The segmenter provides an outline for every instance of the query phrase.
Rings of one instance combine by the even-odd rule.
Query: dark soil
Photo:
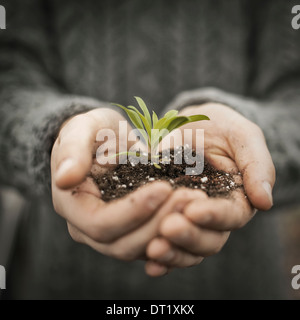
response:
[[[174,189],[181,187],[187,187],[193,189],[198,189],[206,192],[209,197],[227,197],[235,189],[242,187],[242,185],[235,182],[234,175],[214,168],[208,162],[204,162],[204,169],[202,173],[198,175],[185,175],[186,167],[193,167],[185,163],[181,150],[175,152],[171,151],[170,158],[166,163],[159,163],[160,169],[154,166],[150,161],[146,164],[132,162],[133,159],[127,160],[127,164],[119,164],[112,170],[100,176],[92,176],[102,195],[102,199],[106,202],[123,197],[129,193],[146,184],[155,181],[168,181]],[[179,153],[182,160],[182,164],[173,164],[179,162],[174,160]],[[194,150],[192,155],[195,156]]]

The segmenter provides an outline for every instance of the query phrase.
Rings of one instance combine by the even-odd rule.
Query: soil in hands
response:
[[[242,183],[237,183],[234,175],[214,168],[208,162],[204,161],[204,169],[202,173],[198,175],[186,175],[186,167],[193,167],[186,163],[181,147],[171,151],[169,159],[159,163],[160,169],[154,166],[150,160],[146,165],[140,162],[136,163],[131,159],[127,160],[127,164],[119,164],[113,169],[100,176],[92,175],[93,179],[100,191],[102,200],[108,202],[123,197],[144,185],[156,181],[168,181],[174,189],[181,187],[185,187],[193,189],[198,189],[206,192],[209,197],[228,197],[232,191],[243,187]],[[196,154],[193,150],[190,155],[195,158]],[[182,161],[175,161],[177,156],[181,157]],[[176,164],[180,162],[182,164]]]

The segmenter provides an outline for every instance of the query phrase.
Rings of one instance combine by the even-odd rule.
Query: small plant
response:
[[[152,118],[144,101],[139,97],[135,97],[140,108],[143,113],[140,112],[136,107],[132,106],[125,107],[119,104],[112,104],[119,107],[124,110],[130,119],[132,123],[139,131],[148,145],[148,149],[151,153],[156,150],[159,144],[164,137],[174,130],[186,124],[193,122],[204,120],[210,120],[207,116],[203,115],[182,116],[178,116],[178,110],[171,110],[166,113],[160,120],[156,113],[152,110]],[[123,152],[116,155],[126,154],[128,155],[132,153],[128,152]],[[161,167],[156,163],[154,163],[154,166],[160,169]]]

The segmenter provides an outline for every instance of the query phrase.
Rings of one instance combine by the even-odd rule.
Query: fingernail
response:
[[[64,175],[67,171],[73,167],[75,163],[74,159],[70,158],[66,158],[68,159],[63,160],[61,164],[59,166],[57,170],[56,175],[58,178]]]
[[[264,190],[265,190],[271,204],[273,205],[272,189],[270,183],[266,181],[264,181],[262,185],[263,185]]]

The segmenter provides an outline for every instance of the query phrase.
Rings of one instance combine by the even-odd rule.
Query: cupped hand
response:
[[[171,135],[183,135],[186,128],[193,129],[194,135],[189,144],[195,147],[195,129],[205,129],[204,157],[216,168],[233,173],[241,172],[245,191],[241,190],[234,191],[229,198],[209,198],[203,193],[197,198],[187,202],[181,210],[170,211],[162,220],[159,227],[160,236],[152,240],[147,247],[147,254],[149,261],[145,264],[146,272],[152,276],[159,276],[164,274],[175,267],[186,267],[200,263],[204,257],[217,253],[225,244],[232,230],[243,227],[253,217],[257,210],[268,210],[273,206],[272,191],[275,181],[275,169],[261,129],[238,113],[224,105],[211,103],[198,106],[193,106],[183,109],[181,115],[205,114],[212,120],[192,123],[175,130]]]
[[[86,177],[91,170],[97,170],[98,174],[106,168],[99,165],[93,155],[99,145],[95,138],[99,129],[108,128],[114,130],[118,139],[119,121],[125,120],[118,112],[108,109],[96,109],[89,112],[75,116],[66,122],[61,129],[52,150],[51,160],[52,194],[54,208],[67,222],[69,233],[74,240],[88,245],[103,254],[123,260],[133,260],[145,257],[145,250],[148,243],[157,235],[158,225],[162,215],[156,214],[159,209],[171,193],[171,188],[167,183],[157,182],[144,187],[121,199],[106,203],[101,199],[101,194],[91,178]]]
[[[205,121],[197,122],[181,127],[180,131],[184,133],[184,129],[189,128],[195,129],[198,128],[204,129],[205,134],[204,151],[205,158],[216,168],[229,172],[235,172],[240,171],[242,174],[245,191],[252,205],[259,210],[268,210],[273,206],[272,191],[275,181],[275,168],[262,131],[257,125],[250,121],[226,105],[209,103],[202,106],[194,106],[188,107],[182,110],[182,115],[189,115],[202,113],[210,117],[210,121]],[[194,136],[191,145],[195,143],[196,140]]]

